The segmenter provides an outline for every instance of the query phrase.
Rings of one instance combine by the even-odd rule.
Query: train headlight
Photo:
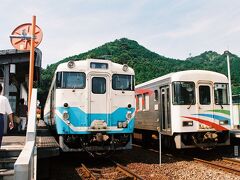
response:
[[[128,124],[128,122],[126,121],[122,123],[123,128],[127,128]]]
[[[68,65],[68,68],[74,68],[75,66],[75,62],[73,61],[69,61],[67,65]]]
[[[132,113],[131,112],[127,112],[126,117],[129,121],[132,117]]]
[[[67,111],[66,111],[64,112],[63,113],[63,120],[68,120],[69,119],[69,115]]]
[[[219,125],[227,125],[228,124],[228,120],[220,120],[219,123]]]
[[[120,128],[127,128],[128,126],[128,122],[127,121],[121,122],[123,121],[119,121],[117,124],[117,127]]]
[[[183,121],[182,125],[184,126],[182,127],[187,126],[193,126],[193,121]]]
[[[117,126],[119,127],[117,128],[123,128],[123,122],[118,122]]]
[[[128,65],[126,64],[124,64],[122,68],[124,72],[125,70],[125,72],[128,71]]]

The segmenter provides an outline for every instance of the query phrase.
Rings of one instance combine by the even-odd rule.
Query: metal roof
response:
[[[30,51],[21,51],[14,49],[9,49],[5,50],[0,50],[0,66],[1,64],[18,63],[29,62],[30,55]],[[42,53],[40,49],[36,48],[35,51],[35,66],[40,67],[41,67],[42,57]]]

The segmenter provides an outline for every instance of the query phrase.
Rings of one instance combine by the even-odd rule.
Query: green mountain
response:
[[[166,74],[172,72],[191,69],[202,69],[214,71],[222,73],[227,75],[227,68],[226,55],[222,54],[222,55],[212,51],[207,51],[197,56],[188,58],[185,60],[179,60],[165,57],[151,51],[140,45],[135,41],[124,38],[105,44],[90,51],[69,57],[66,58],[54,64],[47,66],[47,68],[42,70],[41,75],[41,81],[39,85],[40,100],[42,103],[45,102],[54,72],[58,64],[72,60],[81,60],[89,58],[104,59],[108,59],[114,62],[123,64],[127,64],[135,70],[136,78],[136,84],[138,84],[149,80]],[[230,53],[231,69],[231,74],[233,86],[233,94],[240,93],[240,74],[239,70],[240,64],[240,58],[235,55]]]

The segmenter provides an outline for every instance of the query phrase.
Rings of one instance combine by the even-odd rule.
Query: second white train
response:
[[[231,124],[229,99],[228,80],[226,76],[222,74],[214,72],[202,70],[189,70],[169,74],[149,81],[136,86],[136,107],[137,109],[135,131],[137,134],[141,134],[142,138],[146,140],[152,137],[157,137],[159,131],[161,131],[163,144],[168,147],[176,147],[177,149],[197,147],[204,149],[210,149],[219,145],[230,145],[230,134]]]

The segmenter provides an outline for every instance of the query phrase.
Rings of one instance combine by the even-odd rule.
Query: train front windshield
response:
[[[115,90],[125,90],[134,91],[134,76],[130,75],[114,74],[112,77],[112,88]]]
[[[58,72],[57,75],[56,80],[56,84],[57,88],[72,88],[81,89],[85,88],[86,81],[86,77],[85,73],[79,72]]]
[[[228,99],[228,86],[227,84],[219,83],[215,83],[214,86],[215,102],[215,104],[224,105],[229,104]]]
[[[186,105],[195,104],[195,93],[194,82],[173,82],[173,104],[176,105]]]

